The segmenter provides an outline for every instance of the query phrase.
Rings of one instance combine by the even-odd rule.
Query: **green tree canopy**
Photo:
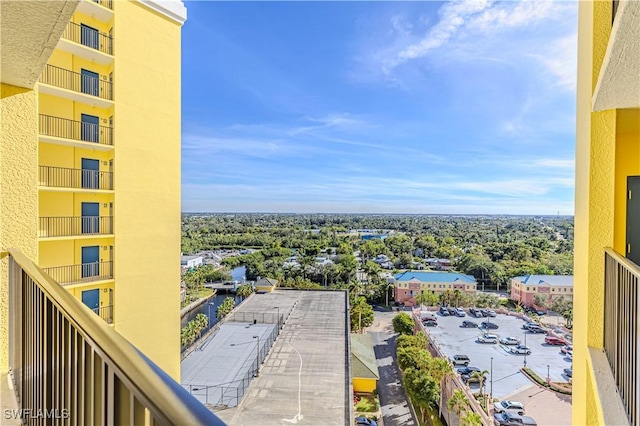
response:
[[[414,320],[409,314],[405,312],[401,312],[392,319],[392,323],[394,331],[401,334],[413,335],[414,327]]]

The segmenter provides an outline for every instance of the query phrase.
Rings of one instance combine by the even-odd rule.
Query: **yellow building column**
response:
[[[574,272],[575,280],[578,284],[574,290],[574,349],[573,423],[581,425],[596,424],[599,417],[597,405],[592,402],[599,400],[596,389],[591,382],[591,368],[588,364],[588,347],[603,347],[604,248],[613,246],[616,111],[614,110],[592,113],[592,97],[606,50],[612,22],[612,3],[603,1],[580,1],[579,6],[577,107],[576,150],[576,182]]]
[[[4,253],[10,247],[18,247],[29,259],[37,260],[38,249],[37,234],[38,212],[38,195],[37,191],[38,173],[38,148],[37,93],[33,90],[0,83],[0,264],[0,343],[0,372],[7,372],[8,365],[8,260]]]

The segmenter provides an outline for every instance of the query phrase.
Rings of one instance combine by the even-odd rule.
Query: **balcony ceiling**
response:
[[[34,87],[46,63],[53,51],[78,4],[80,0],[28,1],[12,1],[0,0],[0,79],[2,83],[28,88]]]
[[[640,108],[640,1],[634,0],[620,1],[611,34],[593,98],[593,111],[599,111],[617,108]]]

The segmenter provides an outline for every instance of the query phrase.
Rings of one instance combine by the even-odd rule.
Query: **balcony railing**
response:
[[[41,135],[49,136],[86,142],[97,143],[103,145],[113,145],[113,136],[112,127],[104,126],[92,123],[77,121],[51,116],[41,114],[39,117],[39,131]]]
[[[43,270],[57,282],[62,285],[67,285],[112,279],[113,277],[113,261],[106,261],[104,262],[96,262],[65,266],[45,268]]]
[[[101,320],[77,299],[47,276],[18,250],[9,249],[9,336],[9,369],[20,412],[33,416],[22,419],[28,425],[61,424],[102,424],[121,425],[128,424],[175,425],[179,424],[224,425],[217,417],[151,361],[138,351],[124,338]],[[37,417],[35,413],[47,413],[58,420]]]
[[[113,190],[113,173],[93,170],[64,168],[49,166],[39,166],[39,181],[42,186],[61,188],[87,189],[102,190]]]
[[[93,28],[86,26],[70,22],[63,33],[62,37],[66,39],[74,42],[110,55],[112,54],[112,37],[107,34],[100,32]]]
[[[53,237],[96,235],[113,234],[113,216],[79,216],[77,217],[40,217],[39,237],[44,238]]]
[[[637,424],[640,420],[640,311],[640,267],[611,249],[605,249],[604,340],[604,350],[612,370],[615,381],[629,420],[630,424]]]
[[[95,76],[90,74],[82,74],[47,64],[40,77],[40,82],[46,84],[90,95],[109,100],[113,100],[112,93],[112,83]]]
[[[104,306],[92,309],[91,310],[101,318],[108,324],[112,324],[113,322],[113,305],[107,305],[109,306]]]
[[[109,9],[113,10],[112,0],[92,0],[93,2],[101,5]]]

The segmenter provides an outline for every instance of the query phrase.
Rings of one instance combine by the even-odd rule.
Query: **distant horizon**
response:
[[[440,216],[481,217],[485,216],[494,217],[500,217],[504,216],[511,217],[566,217],[564,218],[574,217],[574,215],[558,214],[509,214],[505,213],[501,214],[491,214],[475,213],[471,214],[459,213],[374,213],[369,212],[365,213],[341,212],[258,212],[222,211],[218,212],[212,211],[182,211],[181,214],[210,214],[215,215],[228,214],[233,215],[237,214],[252,215],[252,214],[259,215],[327,215],[375,216]]]
[[[453,214],[574,215],[577,45],[577,2],[460,0],[453,2],[234,2],[186,1],[189,17],[182,29],[182,203],[186,211],[359,212]]]

